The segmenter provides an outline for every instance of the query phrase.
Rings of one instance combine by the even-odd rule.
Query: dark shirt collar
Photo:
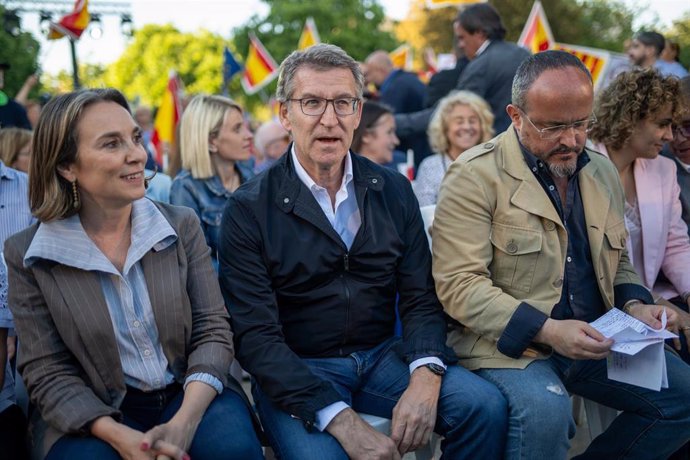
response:
[[[542,160],[538,158],[523,145],[518,138],[519,144],[525,160],[530,170],[536,174],[544,174],[551,175],[547,165]],[[576,170],[573,176],[577,175],[591,160],[586,150],[584,149],[577,158],[577,163]]]

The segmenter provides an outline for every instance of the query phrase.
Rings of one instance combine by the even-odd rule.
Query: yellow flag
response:
[[[543,8],[540,1],[538,0],[534,2],[532,9],[518,41],[518,45],[522,46],[534,53],[554,48],[555,42],[550,27]]]
[[[303,30],[298,43],[298,49],[303,50],[309,47],[320,43],[320,38],[313,18],[309,16],[306,20]]]
[[[411,49],[409,45],[404,44],[389,53],[389,55],[393,63],[393,66],[400,69],[409,70],[412,68],[412,62],[413,62]]]
[[[595,89],[596,90],[603,79],[607,65],[610,60],[611,53],[605,50],[583,47],[575,45],[556,43],[554,45],[554,49],[566,51],[578,57],[583,62],[590,72]]]
[[[258,38],[252,34],[249,35],[250,41],[248,54],[246,60],[241,82],[246,93],[250,95],[255,93],[268,84],[277,76],[278,70],[278,65],[264,47]]]

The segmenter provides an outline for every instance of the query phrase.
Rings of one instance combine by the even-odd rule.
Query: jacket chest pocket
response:
[[[612,279],[615,277],[623,250],[626,248],[626,240],[627,236],[624,220],[618,223],[607,227],[605,231],[605,237],[606,243],[604,247],[608,263],[609,273]]]
[[[537,263],[542,247],[542,233],[537,231],[494,223],[491,229],[490,240],[494,248],[493,261],[491,265],[492,279],[495,285],[513,288],[526,292],[531,290]]]

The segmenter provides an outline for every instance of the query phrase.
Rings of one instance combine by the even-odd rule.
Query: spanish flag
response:
[[[245,66],[241,82],[245,92],[249,95],[254,94],[272,81],[278,75],[278,66],[274,60],[255,35],[251,34],[249,36],[250,41],[248,54],[245,62]]]
[[[67,36],[74,40],[78,39],[87,27],[90,19],[90,15],[88,11],[88,0],[76,0],[73,11],[61,18],[58,23],[50,23],[50,30],[48,35],[48,39],[52,40],[61,38]]]
[[[390,57],[394,67],[395,68],[406,70],[410,70],[412,68],[412,64],[413,60],[412,51],[409,45],[404,44],[389,53],[389,57]]]
[[[303,30],[298,43],[298,50],[303,50],[309,47],[321,43],[320,38],[313,18],[309,16],[306,20]]]
[[[529,16],[517,43],[534,53],[554,48],[555,42],[543,8],[540,1],[538,0],[534,2]]]
[[[181,106],[180,101],[181,83],[177,75],[174,71],[170,73],[168,83],[154,121],[154,130],[152,138],[152,142],[156,149],[156,162],[165,169],[167,161],[167,155],[169,148],[175,143],[175,133],[177,124],[181,116]]]

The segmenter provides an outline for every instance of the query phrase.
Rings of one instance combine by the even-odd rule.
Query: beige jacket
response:
[[[450,167],[441,188],[432,231],[433,271],[438,296],[447,313],[466,327],[454,327],[449,336],[449,343],[459,356],[461,364],[470,369],[497,367],[523,368],[534,359],[548,357],[550,349],[530,346],[518,360],[499,353],[496,344],[519,304],[524,301],[548,315],[560,298],[567,247],[567,233],[557,212],[536,178],[525,163],[514,128],[493,139],[464,153]],[[626,283],[642,284],[627,257],[624,215],[624,196],[617,172],[611,162],[600,154],[589,152],[591,161],[578,173],[594,267],[600,291],[608,309],[614,305],[614,285]]]

